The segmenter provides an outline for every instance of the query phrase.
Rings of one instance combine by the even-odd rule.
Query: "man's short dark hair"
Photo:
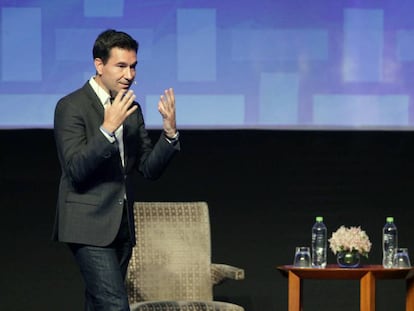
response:
[[[121,31],[117,31],[113,29],[108,29],[100,34],[97,38],[94,44],[93,51],[93,59],[100,58],[104,64],[109,60],[110,54],[111,49],[115,47],[128,50],[133,50],[137,53],[139,45],[137,41],[133,39],[130,35],[126,33]]]

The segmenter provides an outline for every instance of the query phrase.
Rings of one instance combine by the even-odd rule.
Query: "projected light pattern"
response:
[[[126,31],[135,37],[140,43],[137,83],[133,88],[143,108],[148,128],[161,128],[161,119],[156,108],[159,96],[166,87],[174,87],[177,95],[177,121],[180,128],[209,129],[213,128],[372,129],[411,129],[414,125],[414,67],[414,2],[404,1],[396,5],[395,1],[360,1],[246,0],[235,1],[203,0],[196,1],[150,0],[77,0],[65,1],[29,0],[15,1],[3,0],[1,4],[0,71],[0,128],[52,128],[54,107],[59,98],[80,87],[94,72],[91,51],[94,40],[101,31],[110,28]]]

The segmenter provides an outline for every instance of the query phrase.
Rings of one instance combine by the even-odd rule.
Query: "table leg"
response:
[[[295,274],[291,271],[289,271],[288,280],[288,310],[291,311],[303,311],[302,302],[302,281],[300,277]]]
[[[375,298],[376,292],[375,294],[376,289],[375,278],[372,272],[367,272],[360,280],[360,311],[375,311]]]
[[[406,280],[406,311],[409,311],[414,310],[414,278],[410,278]]]

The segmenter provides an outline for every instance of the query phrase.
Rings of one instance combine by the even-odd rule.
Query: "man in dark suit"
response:
[[[134,186],[131,181],[131,172],[136,168],[145,178],[156,179],[160,176],[174,155],[180,148],[176,126],[174,93],[172,89],[165,90],[158,103],[158,109],[163,119],[163,132],[157,142],[153,145],[145,128],[142,112],[133,92],[129,89],[135,78],[136,72],[138,43],[126,33],[113,30],[107,30],[100,34],[96,40],[93,49],[93,55],[96,74],[81,88],[59,100],[55,111],[54,130],[58,155],[62,170],[53,235],[54,239],[68,244],[81,271],[85,284],[85,310],[129,310],[128,301],[124,281],[128,264],[135,241],[135,231],[133,218]]]

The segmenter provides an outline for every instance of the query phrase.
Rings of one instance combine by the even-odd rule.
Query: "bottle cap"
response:
[[[321,216],[317,216],[316,219],[317,222],[323,222],[323,217]]]
[[[394,218],[392,217],[386,217],[386,221],[387,223],[391,223],[394,222]]]

